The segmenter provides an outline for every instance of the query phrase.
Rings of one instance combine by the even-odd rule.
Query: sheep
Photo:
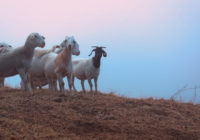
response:
[[[5,53],[9,51],[12,47],[13,46],[6,44],[8,43],[0,42],[0,54],[3,53]],[[4,87],[4,77],[0,77],[0,88]]]
[[[54,82],[57,80],[59,81],[59,85],[60,91],[61,93],[65,94],[64,87],[63,77],[66,76],[67,76],[68,84],[70,92],[70,94],[73,94],[72,89],[72,55],[76,55],[76,56],[80,55],[79,46],[76,42],[74,38],[75,37],[67,37],[65,41],[63,42],[62,42],[61,46],[67,46],[65,47],[61,47],[64,48],[59,54],[49,54],[47,61],[45,64],[44,68],[44,72],[47,79],[48,80],[49,88],[52,91],[50,92],[54,92],[56,89]]]
[[[38,33],[31,33],[27,38],[25,43],[24,46],[16,48],[14,48],[7,52],[0,55],[0,77],[4,77],[13,76],[17,74],[19,74],[21,78],[25,84],[25,90],[32,93],[32,88],[31,90],[30,84],[27,77],[27,72],[30,67],[34,51],[34,49],[37,47],[41,47],[42,49],[45,45],[45,41],[44,40],[45,38]]]
[[[83,92],[86,93],[85,90],[84,84],[84,80],[88,80],[88,82],[90,86],[90,92],[93,93],[92,84],[91,80],[94,79],[95,87],[95,94],[97,94],[97,82],[100,71],[100,64],[102,55],[102,53],[105,58],[107,55],[107,53],[102,49],[106,47],[103,47],[93,46],[94,50],[93,48],[92,52],[88,55],[91,56],[93,51],[94,53],[95,51],[95,56],[91,58],[87,59],[77,59],[72,61],[73,65],[73,70],[72,83],[74,91],[76,91],[76,89],[74,85],[74,81],[75,77],[81,80],[81,84]]]
[[[67,75],[68,83],[70,90],[71,95],[72,93],[72,83],[71,79],[72,75],[72,58],[71,60],[72,55],[78,55],[80,54],[79,47],[78,43],[75,41],[74,37],[66,37],[64,41],[62,42],[60,46],[62,49],[62,51],[58,54],[53,52],[45,54],[40,58],[33,60],[31,68],[29,72],[32,78],[33,77],[38,78],[36,77],[42,78],[46,78],[48,82],[50,91],[53,93],[56,91],[56,81],[58,80],[61,93],[65,94],[64,87],[64,83],[62,78]]]
[[[51,52],[55,52],[57,48],[61,48],[60,47],[59,45],[55,45],[51,48],[53,49],[39,50],[35,50],[34,53],[32,61],[31,66],[33,65],[34,67],[39,68],[37,67],[38,61],[40,61],[40,58],[46,54],[50,53]],[[41,77],[36,77],[36,76],[34,77],[30,75],[29,76],[29,71],[28,73],[28,77],[30,81],[32,89],[34,89],[38,87],[39,87],[41,90],[43,85],[44,86],[48,84],[47,80],[45,79],[47,78]],[[24,89],[24,84],[22,80],[20,83],[22,89]],[[30,69],[33,70],[33,69],[36,70],[32,67]],[[37,74],[37,71],[36,72]]]

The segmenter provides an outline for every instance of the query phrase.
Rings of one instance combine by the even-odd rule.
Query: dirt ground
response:
[[[11,140],[20,139],[30,140],[34,139],[63,140],[80,140],[78,139],[87,140],[105,140],[114,139],[112,140],[141,139],[200,139],[200,105],[196,105],[189,103],[178,103],[174,101],[161,99],[157,100],[151,98],[145,99],[133,99],[124,97],[120,97],[113,94],[104,94],[100,93],[97,95],[77,93],[73,95],[50,94],[47,90],[38,90],[32,95],[17,89],[3,88],[5,89],[0,89],[0,139],[13,139]]]

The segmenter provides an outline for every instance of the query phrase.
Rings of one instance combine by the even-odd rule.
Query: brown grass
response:
[[[145,99],[133,99],[117,96],[113,94],[100,94],[96,96],[89,94],[89,93],[85,95],[78,93],[71,95],[50,94],[47,90],[41,90],[36,92],[32,95],[29,94],[17,89],[3,88],[5,89],[0,89],[0,139],[25,139],[29,140],[34,139],[47,139],[70,140],[82,139],[84,140],[95,139],[100,140],[115,139],[113,140],[122,139],[182,139],[200,139],[200,105],[194,105],[190,103],[178,103],[171,100],[166,100],[162,99],[156,100],[151,98]]]

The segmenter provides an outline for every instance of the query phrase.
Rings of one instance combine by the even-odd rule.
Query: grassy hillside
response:
[[[172,101],[162,99],[156,100],[150,98],[146,99],[133,99],[117,96],[113,94],[100,94],[96,96],[89,94],[84,95],[80,93],[73,95],[50,94],[47,90],[40,90],[31,95],[20,90],[16,89],[4,88],[6,89],[0,89],[0,139],[61,139],[73,140],[80,139],[96,139],[100,140],[113,139],[175,139],[200,139],[200,105],[195,105],[187,103],[179,103]]]

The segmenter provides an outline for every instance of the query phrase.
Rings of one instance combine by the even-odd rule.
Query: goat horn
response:
[[[95,50],[94,48],[88,56],[91,56],[94,50],[95,52]]]
[[[97,48],[99,46],[90,46],[93,48]]]
[[[98,48],[107,48],[102,46],[101,46]]]

